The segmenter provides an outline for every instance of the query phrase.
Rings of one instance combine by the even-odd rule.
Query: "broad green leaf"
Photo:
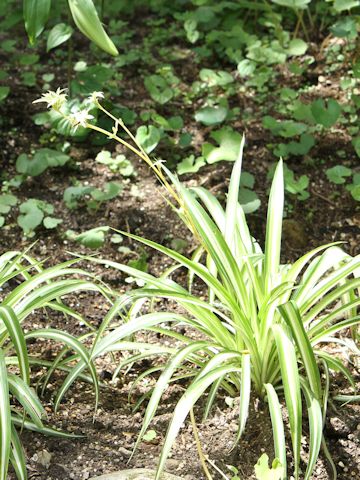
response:
[[[67,208],[72,209],[76,208],[78,205],[78,201],[83,197],[90,194],[94,187],[88,185],[84,186],[80,184],[75,186],[66,188],[64,192],[63,198]]]
[[[228,108],[219,105],[212,107],[205,107],[199,110],[195,114],[195,120],[202,123],[207,126],[217,125],[223,122],[226,118],[228,114]]]
[[[269,459],[267,453],[263,453],[255,466],[255,474],[257,480],[281,480],[283,477],[283,467],[278,459],[273,460],[271,468],[268,464]]]
[[[220,130],[214,132],[210,135],[212,139],[214,139],[219,146],[217,147],[210,143],[203,144],[202,149],[202,155],[206,160],[210,164],[218,162],[223,160],[230,161],[235,161],[238,155],[242,138],[240,134],[232,129],[227,127],[225,127]]]
[[[90,194],[93,199],[97,202],[102,202],[107,201],[116,197],[122,190],[122,185],[116,182],[110,182],[106,183],[103,190],[97,189],[92,190]]]
[[[297,38],[290,40],[290,42],[287,50],[290,55],[295,56],[300,56],[305,54],[308,48],[308,45],[304,40]]]
[[[18,201],[17,197],[11,194],[4,194],[0,195],[0,214],[6,214],[10,211],[12,207],[16,205]]]
[[[352,196],[356,201],[360,201],[360,175],[359,173],[355,173],[353,176],[353,179],[352,184],[346,186],[348,187],[345,187],[349,190]]]
[[[201,70],[199,75],[201,80],[209,85],[210,87],[215,86],[224,86],[234,82],[234,79],[230,73],[226,71],[217,71],[205,68]]]
[[[261,202],[256,192],[246,188],[241,188],[239,194],[239,199],[238,197],[239,203],[240,203],[245,214],[249,214],[254,212],[260,208]]]
[[[142,436],[143,441],[150,442],[156,438],[157,436],[157,434],[155,430],[149,430]]]
[[[354,147],[355,151],[359,158],[360,156],[360,136],[358,137],[357,137],[352,140],[352,144]]]
[[[241,77],[248,77],[252,75],[255,72],[256,68],[256,64],[254,61],[247,59],[243,59],[238,63],[237,68],[238,71]]]
[[[99,248],[104,244],[109,227],[97,227],[78,234],[69,230],[66,233],[67,238],[68,238],[82,244],[86,247],[93,249]]]
[[[166,103],[173,98],[174,94],[175,94],[174,90],[169,83],[163,76],[159,75],[152,75],[145,78],[144,83],[145,87],[150,94],[154,101],[158,102],[162,105]]]
[[[54,48],[62,44],[68,40],[71,37],[73,30],[70,26],[64,23],[60,23],[56,25],[55,25],[50,32],[47,41],[47,51],[49,51]]]
[[[275,119],[274,117],[268,116],[263,116],[263,126],[271,131],[275,135],[279,135],[285,138],[290,138],[305,133],[308,127],[304,123],[296,122],[289,120],[284,120],[280,121]]]
[[[346,182],[346,177],[348,177],[352,175],[352,170],[342,165],[337,165],[335,166],[327,169],[325,173],[326,173],[327,178],[332,182],[336,184],[342,184]]]
[[[314,118],[317,123],[323,125],[325,128],[329,128],[335,124],[339,117],[341,112],[341,108],[338,102],[331,98],[327,100],[327,105],[323,99],[320,98],[311,103],[311,111]]]
[[[16,168],[18,172],[26,175],[33,176],[37,176],[44,172],[47,168],[52,167],[56,167],[65,165],[70,159],[69,156],[59,151],[47,148],[43,148],[36,151],[33,158],[29,158],[26,154],[20,154],[16,162]]]
[[[40,35],[44,28],[49,16],[51,5],[51,0],[23,0],[23,12],[26,30],[31,44],[34,44],[37,37]]]
[[[160,141],[161,137],[160,130],[153,125],[147,126],[142,126],[138,127],[136,134],[136,140],[142,147],[147,154],[151,153],[156,147]]]
[[[334,4],[333,6],[336,12],[342,12],[346,10],[351,10],[349,9],[355,8],[360,6],[360,1],[358,0],[334,0]]]
[[[63,222],[63,220],[59,218],[49,217],[50,216],[43,218],[43,224],[46,229],[53,229]]]
[[[334,25],[333,24],[330,28],[331,33],[335,36],[341,38],[355,39],[357,35],[357,23],[354,17],[350,16],[340,18]]]
[[[190,155],[182,160],[181,162],[177,164],[177,172],[180,176],[181,175],[188,173],[195,173],[199,171],[201,167],[205,165],[205,161],[203,157],[194,158],[196,157],[194,155]]]
[[[24,232],[27,235],[31,234],[42,222],[44,217],[44,212],[39,206],[39,202],[35,199],[30,199],[25,202],[21,204],[19,209],[20,213],[18,217],[17,222]]]
[[[105,31],[99,18],[96,9],[92,0],[68,0],[69,5],[74,22],[80,31],[100,48],[111,55],[115,56],[118,55],[118,51],[114,44]]]

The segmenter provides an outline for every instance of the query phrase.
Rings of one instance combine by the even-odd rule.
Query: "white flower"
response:
[[[38,103],[43,102],[47,103],[48,107],[49,108],[53,108],[58,111],[67,100],[67,96],[64,92],[67,90],[58,88],[56,92],[52,91],[48,91],[47,93],[42,94],[42,97],[32,102],[33,103]]]
[[[98,103],[98,99],[103,99],[104,97],[104,93],[100,91],[94,91],[88,98],[88,102],[91,103],[96,104]]]
[[[88,110],[79,110],[75,112],[70,114],[68,118],[75,128],[75,129],[79,126],[81,126],[85,128],[87,127],[88,120],[90,120],[94,118],[94,116],[90,114]]]

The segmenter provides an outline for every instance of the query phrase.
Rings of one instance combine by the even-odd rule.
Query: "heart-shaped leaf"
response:
[[[326,128],[329,128],[334,125],[339,117],[341,112],[341,108],[337,101],[331,98],[327,101],[327,106],[323,99],[318,99],[311,103],[311,111],[316,122],[322,125]]]

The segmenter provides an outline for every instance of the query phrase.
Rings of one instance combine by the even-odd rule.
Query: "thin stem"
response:
[[[296,12],[295,10],[296,14],[301,25],[307,42],[311,41],[310,40],[308,33],[303,17],[303,11],[302,9],[300,13],[297,9]]]
[[[115,122],[115,126],[113,130],[113,134],[109,134],[106,130],[99,130],[99,127],[93,128],[96,127],[88,123],[88,127],[100,131],[109,137],[114,139],[125,146],[131,150],[142,159],[146,162],[155,173],[159,179],[166,189],[181,207],[182,203],[180,199],[175,191],[169,183],[160,168],[157,167],[151,160],[142,147],[128,128],[127,128],[122,120],[115,117],[102,106],[100,102],[96,102],[99,109],[105,113],[108,116]],[[116,135],[117,129],[120,125],[124,130],[130,137],[135,144],[139,149],[134,148],[133,146]]]
[[[307,8],[306,9],[307,14],[309,21],[312,31],[314,28],[314,21],[309,7]]]
[[[195,442],[197,447],[198,453],[202,467],[204,471],[205,475],[208,479],[209,480],[213,480],[213,478],[210,473],[208,469],[206,464],[206,460],[202,450],[200,439],[199,437],[195,419],[193,409],[192,407],[190,410],[190,417],[192,425]]]
[[[73,47],[73,41],[72,36],[69,37],[67,48],[67,83],[69,95],[71,96],[71,89],[72,71],[72,67]],[[68,13],[68,19],[70,25],[71,19],[70,10]]]

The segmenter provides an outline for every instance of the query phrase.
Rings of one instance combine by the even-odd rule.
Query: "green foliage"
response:
[[[54,212],[54,207],[47,202],[36,199],[29,199],[20,205],[19,210],[20,214],[17,219],[17,223],[22,229],[26,236],[32,237],[37,227],[43,224],[46,229],[53,229],[62,222],[62,220],[51,216]]]
[[[359,173],[355,173],[353,176],[352,183],[346,186],[347,190],[349,190],[352,196],[356,201],[360,201],[360,175]]]
[[[65,235],[67,239],[80,243],[84,246],[92,249],[96,249],[100,248],[104,244],[106,237],[107,232],[109,231],[109,227],[97,227],[92,229],[91,229],[78,234],[71,230],[66,231]]]
[[[111,55],[117,56],[118,52],[114,44],[106,33],[98,16],[96,9],[92,0],[68,0],[68,4],[70,9],[73,20],[80,31],[100,48]],[[23,5],[23,11],[25,26],[30,42],[33,45],[44,29],[50,15],[52,0],[24,0]],[[72,28],[63,24],[59,24],[52,29],[48,38],[47,47],[48,51],[64,42],[70,38],[72,32]]]
[[[283,169],[284,175],[284,187],[287,192],[295,196],[300,200],[305,200],[310,197],[307,189],[309,185],[309,179],[307,175],[302,175],[296,179],[293,171],[285,164]],[[270,169],[268,174],[268,178],[273,178],[274,173],[275,171],[276,165],[273,165]]]
[[[0,86],[0,102],[1,102],[6,99],[10,92],[10,87],[6,86]]]
[[[41,174],[46,170],[51,167],[57,167],[62,166],[69,162],[70,158],[68,155],[53,149],[43,148],[36,151],[32,158],[25,154],[20,154],[16,162],[16,168],[17,172],[29,176],[37,176]]]
[[[11,194],[4,194],[0,195],[0,227],[4,226],[5,218],[3,215],[5,215],[9,213],[12,207],[16,205],[18,201],[17,197]]]
[[[88,202],[89,208],[98,209],[102,203],[112,199],[119,195],[123,189],[122,185],[116,182],[109,182],[104,184],[104,188],[102,189],[94,188],[90,193],[92,200]]]
[[[336,184],[342,184],[346,182],[346,177],[350,177],[352,173],[351,169],[348,168],[342,165],[337,165],[333,167],[326,170],[326,175],[328,179],[332,182]]]
[[[144,82],[145,87],[154,101],[162,105],[168,102],[177,94],[175,87],[179,84],[179,79],[172,73],[171,69],[165,68],[158,73],[160,74],[156,74],[145,77]]]
[[[179,175],[181,175],[189,173],[194,173],[198,172],[201,167],[205,165],[205,161],[204,157],[200,157],[196,158],[195,157],[194,155],[189,155],[191,156],[186,157],[180,162],[177,165],[177,171]]]
[[[82,0],[81,2],[78,0],[68,0],[69,5],[74,22],[80,31],[100,48],[111,55],[115,56],[118,55],[118,51],[111,39],[107,35],[98,16],[97,12],[92,0]]]
[[[0,480],[6,480],[10,462],[18,479],[27,479],[26,459],[19,434],[24,428],[30,430],[62,438],[73,438],[77,435],[59,431],[45,425],[46,413],[36,392],[30,383],[32,366],[37,369],[50,368],[45,381],[44,388],[56,369],[73,376],[78,377],[74,363],[83,360],[90,373],[90,378],[80,374],[83,379],[93,382],[97,402],[98,392],[98,382],[95,368],[90,359],[90,354],[80,340],[65,332],[48,327],[44,328],[31,329],[31,322],[27,321],[26,331],[22,325],[32,313],[40,311],[54,312],[87,324],[86,319],[62,302],[66,296],[75,292],[96,291],[105,296],[105,290],[89,280],[91,274],[72,265],[77,261],[72,260],[47,269],[25,252],[9,251],[0,255],[0,287],[3,291],[0,307],[0,408],[1,412],[0,433]],[[54,362],[44,360],[37,356],[30,356],[26,344],[27,340],[46,339],[62,344],[64,348]],[[72,351],[76,354],[66,358],[63,353]],[[7,284],[13,280],[15,285],[10,291]]]
[[[269,457],[264,453],[259,459],[255,467],[255,474],[257,480],[281,480],[283,477],[283,469],[281,464],[278,459],[273,460],[271,468],[268,464]]]
[[[30,43],[34,44],[36,39],[42,32],[48,19],[50,12],[51,4],[51,0],[24,0],[23,5],[23,11],[25,23],[25,27],[28,34]]]
[[[55,48],[67,41],[72,35],[73,31],[72,27],[64,23],[60,23],[55,25],[49,33],[47,40],[47,52]]]
[[[227,105],[217,105],[215,106],[210,106],[204,107],[199,110],[195,113],[195,120],[202,123],[207,126],[217,125],[223,122],[227,118],[229,111]]]
[[[324,99],[318,99],[313,102],[311,106],[311,111],[313,115],[316,122],[322,125],[326,128],[329,128],[335,124],[339,117],[341,112],[341,108],[336,100],[329,98],[326,106]]]
[[[124,177],[129,177],[134,175],[135,171],[133,166],[129,160],[122,154],[118,155],[114,158],[112,157],[111,152],[105,150],[101,150],[96,157],[96,161],[109,167],[110,170],[115,173],[118,173]]]
[[[165,438],[156,476],[158,480],[172,445],[190,409],[210,386],[210,393],[205,404],[205,417],[209,412],[219,387],[229,395],[240,396],[238,441],[246,425],[251,391],[268,400],[273,429],[275,455],[278,459],[270,470],[264,456],[257,466],[258,478],[284,478],[286,470],[286,444],[280,399],[284,398],[289,419],[295,478],[299,478],[303,414],[307,414],[310,428],[309,438],[310,452],[304,479],[310,480],[323,438],[323,417],[326,413],[329,381],[322,381],[322,374],[328,377],[328,369],[340,370],[354,386],[351,374],[339,359],[334,359],[318,348],[318,344],[332,341],[337,332],[360,323],[357,315],[360,257],[351,257],[334,244],[319,247],[307,253],[292,264],[280,264],[281,235],[284,200],[284,178],[282,161],[276,166],[269,199],[265,245],[264,250],[250,234],[242,207],[238,201],[241,173],[242,154],[241,149],[233,168],[225,209],[212,194],[201,188],[186,188],[169,172],[165,170],[171,182],[168,191],[175,187],[179,205],[177,210],[180,217],[201,244],[192,260],[173,250],[135,235],[121,233],[164,254],[175,262],[175,267],[183,266],[188,269],[190,278],[198,277],[208,286],[208,301],[204,301],[165,275],[157,278],[132,265],[97,260],[145,283],[144,287],[122,296],[107,317],[112,318],[119,308],[122,313],[132,301],[159,298],[176,300],[187,314],[159,311],[138,312],[138,316],[102,336],[111,321],[104,320],[92,353],[94,358],[114,348],[124,339],[141,330],[154,330],[167,336],[183,340],[183,345],[169,352],[163,343],[157,346],[159,355],[168,357],[166,364],[161,364],[162,373],[152,391],[136,446],[147,431],[169,382],[186,375],[191,381],[184,394],[178,401]],[[203,340],[196,340],[173,330],[178,323],[197,329]],[[139,346],[137,342],[129,362],[136,361]],[[251,186],[252,179],[245,176],[245,184]]]
[[[210,87],[214,87],[216,86],[223,87],[230,84],[234,81],[233,76],[229,72],[223,71],[217,71],[209,69],[202,69],[199,74],[201,80],[205,83]]]
[[[228,161],[235,161],[237,157],[241,141],[241,135],[237,132],[230,128],[225,127],[220,130],[212,132],[210,136],[219,146],[215,146],[211,143],[207,143],[203,144],[202,149],[202,155],[209,164],[210,164],[225,160]]]
[[[156,147],[160,141],[161,137],[160,130],[156,127],[152,125],[148,126],[143,126],[138,127],[136,134],[136,140],[142,147],[146,153],[151,153]]]
[[[89,195],[94,188],[95,187],[89,186],[84,186],[80,184],[66,188],[64,192],[63,199],[67,208],[72,209],[74,209],[78,207],[78,203],[80,199],[87,195]]]

